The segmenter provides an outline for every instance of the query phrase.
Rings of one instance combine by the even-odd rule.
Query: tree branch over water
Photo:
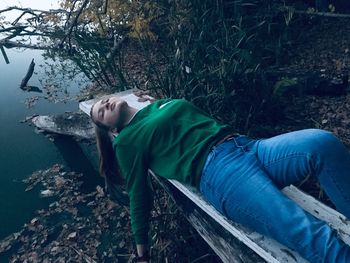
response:
[[[8,49],[15,48],[27,48],[32,49],[43,50],[52,49],[52,47],[44,46],[33,44],[27,44],[19,42],[17,42],[6,40],[0,40],[0,46],[2,46]]]
[[[0,19],[0,45],[5,52],[5,48],[24,48],[46,50],[45,53],[48,57],[60,56],[66,59],[72,60],[89,78],[104,86],[115,86],[118,81],[124,84],[125,80],[121,71],[120,60],[115,59],[120,53],[121,46],[132,28],[131,22],[134,19],[128,15],[133,8],[137,3],[132,2],[100,0],[62,0],[60,9],[43,10],[13,6],[0,10],[0,15],[6,15],[11,12],[16,14],[12,21],[4,21],[4,18]]]
[[[69,45],[71,49],[71,44],[70,37],[72,33],[74,27],[76,27],[78,23],[77,23],[80,16],[82,12],[86,7],[89,1],[90,0],[85,0],[82,5],[77,12],[76,16],[75,16],[73,21],[71,25],[67,34],[65,34],[65,35],[61,41],[60,45],[63,45],[66,39],[68,38],[69,40]],[[73,9],[75,5],[77,1],[77,0],[76,0],[73,5]],[[73,10],[74,9],[70,10],[73,11]],[[69,16],[70,17],[71,13]],[[68,20],[67,21],[68,23]]]
[[[15,10],[20,11],[24,11],[22,12],[31,14],[36,15],[36,13],[47,14],[61,14],[61,13],[65,14],[69,13],[67,10],[63,9],[56,9],[44,10],[27,8],[23,8],[15,6],[14,6],[4,9],[0,10],[0,13],[3,13]]]
[[[0,44],[8,48],[17,47],[22,47],[37,48],[37,45],[25,43],[22,39],[21,41],[22,43],[7,41],[10,39],[21,37],[30,37],[32,36],[49,37],[53,36],[57,31],[53,22],[50,21],[50,17],[57,15],[65,15],[66,11],[62,9],[48,11],[28,8],[21,8],[16,6],[12,6],[2,10],[0,10],[0,14],[13,11],[19,11],[23,12],[12,22],[5,23],[0,30],[4,37],[0,40]]]

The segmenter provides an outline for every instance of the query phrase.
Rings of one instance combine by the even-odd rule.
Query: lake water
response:
[[[36,210],[47,207],[52,200],[39,198],[39,190],[25,192],[25,186],[21,181],[36,170],[48,168],[56,163],[67,165],[79,172],[83,172],[89,176],[95,173],[86,159],[81,155],[81,149],[70,143],[69,139],[61,138],[55,144],[42,134],[35,133],[34,128],[26,123],[19,123],[26,117],[34,114],[45,115],[61,113],[65,111],[78,111],[78,102],[74,101],[53,103],[41,98],[33,108],[28,109],[25,104],[25,100],[35,95],[42,95],[46,93],[29,93],[21,90],[19,86],[27,71],[30,61],[34,58],[36,63],[35,72],[28,85],[41,87],[47,75],[46,71],[51,71],[52,67],[46,65],[41,51],[12,49],[6,49],[10,64],[6,64],[0,52],[0,164],[0,240],[12,232],[17,231],[27,222],[34,217]],[[51,75],[63,84],[67,83],[67,90],[73,97],[79,90],[81,84],[88,81],[79,73],[73,80],[62,80],[62,72]],[[93,188],[94,179],[86,183]],[[74,155],[75,161],[70,163]],[[52,65],[53,61],[47,61]],[[53,68],[57,67],[53,63]]]

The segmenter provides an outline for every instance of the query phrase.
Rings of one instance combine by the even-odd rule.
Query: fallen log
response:
[[[1,44],[0,47],[0,48],[3,56],[7,65],[8,64],[10,63],[4,48]]]
[[[299,70],[294,70],[281,68],[281,69],[267,71],[266,74],[267,79],[271,82],[274,83],[275,91],[279,93],[279,95],[295,95],[300,96],[305,95],[328,96],[337,96],[346,95],[349,86],[348,79],[348,75],[334,76],[330,76],[326,74],[326,72],[321,71]]]
[[[41,93],[43,92],[39,87],[35,86],[26,86],[22,88],[22,90],[30,92],[34,92]]]
[[[73,112],[69,112],[54,116],[36,116],[31,119],[32,123],[38,128],[46,132],[60,135],[71,136],[79,140],[85,140],[92,141],[95,137],[94,128],[92,123],[87,115],[80,112],[71,113]]]
[[[25,86],[26,87],[28,82],[32,76],[34,71],[35,63],[34,64],[34,59],[32,59],[32,60],[27,71],[27,72],[20,85],[20,88],[23,90],[25,90]]]

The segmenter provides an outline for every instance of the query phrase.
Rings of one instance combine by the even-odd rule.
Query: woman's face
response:
[[[120,127],[121,121],[122,123],[123,114],[128,106],[127,102],[117,97],[108,97],[110,98],[105,98],[98,101],[92,106],[92,118],[95,122],[99,122],[105,126],[109,127],[111,129]]]

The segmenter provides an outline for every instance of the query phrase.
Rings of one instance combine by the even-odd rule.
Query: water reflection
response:
[[[42,58],[42,51],[9,49],[7,53],[11,64],[0,62],[0,121],[1,125],[0,134],[0,226],[0,239],[17,230],[26,222],[35,216],[35,211],[47,205],[52,200],[40,199],[37,191],[25,192],[21,179],[28,177],[34,170],[45,169],[56,163],[67,164],[57,147],[43,135],[34,133],[34,128],[25,123],[20,123],[25,117],[35,114],[46,115],[78,110],[78,103],[74,100],[69,99],[78,93],[81,86],[89,81],[81,74],[75,74],[75,78],[63,71],[64,67],[55,61]],[[28,109],[25,102],[34,95],[22,90],[18,87],[33,57],[37,65],[33,76],[28,84],[38,87],[44,91],[34,107]],[[53,86],[51,95],[48,91],[47,85]],[[66,69],[71,70],[74,64],[70,64]]]

